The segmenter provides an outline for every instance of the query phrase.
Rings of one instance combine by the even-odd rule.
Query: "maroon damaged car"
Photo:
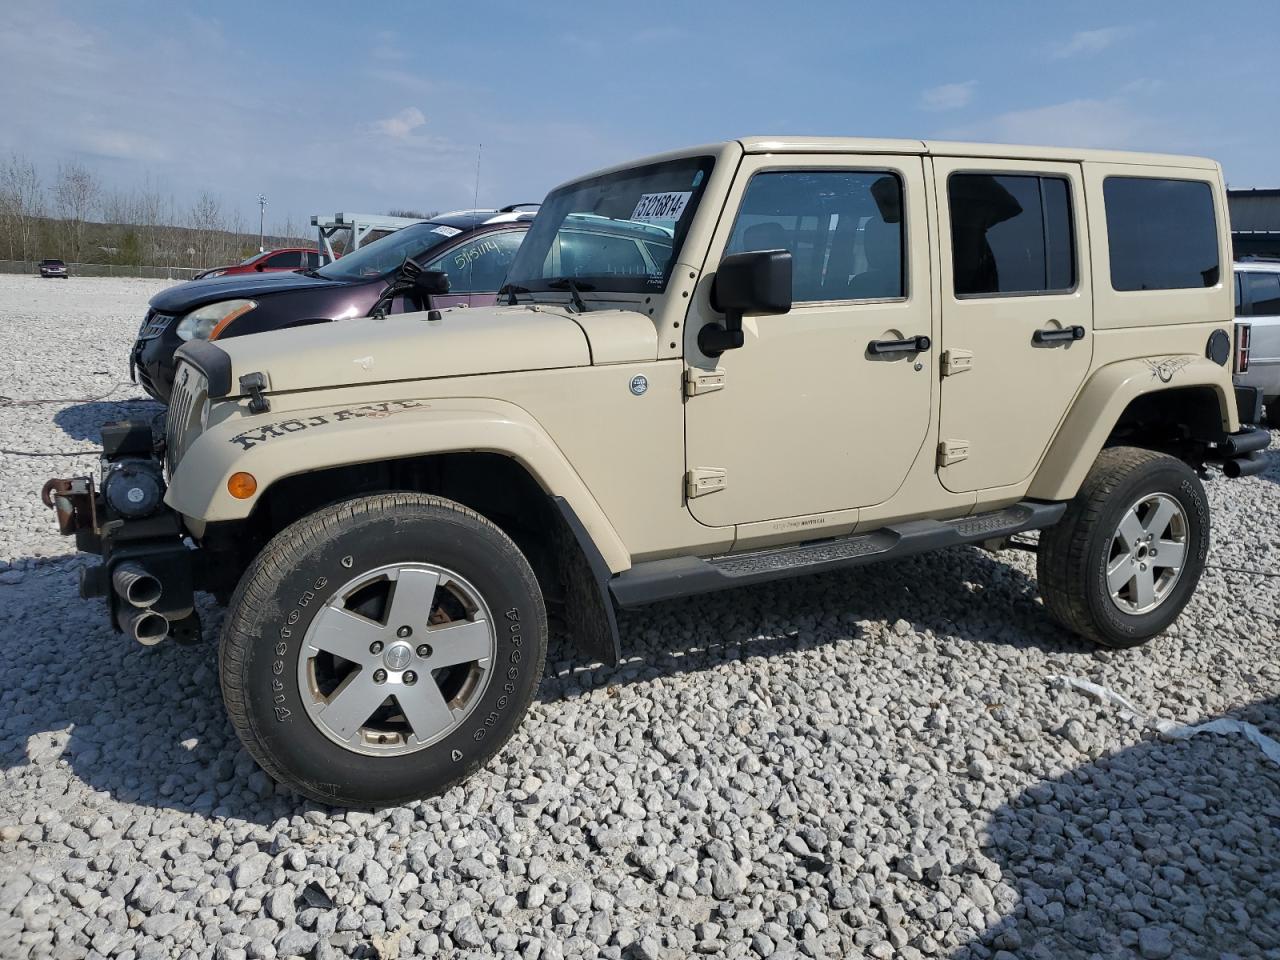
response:
[[[487,305],[496,302],[497,292],[535,214],[527,203],[497,210],[474,210],[443,214],[392,233],[319,268],[296,272],[232,275],[177,284],[152,297],[131,355],[131,373],[151,396],[167,404],[174,374],[174,351],[191,339],[214,340],[317,323],[366,317],[378,310],[389,313],[463,305]]]

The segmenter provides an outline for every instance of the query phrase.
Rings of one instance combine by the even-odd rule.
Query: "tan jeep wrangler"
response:
[[[51,481],[45,496],[82,547],[106,558],[83,579],[85,596],[105,596],[117,625],[142,643],[198,635],[193,590],[229,599],[220,657],[224,702],[245,745],[269,775],[322,802],[390,803],[441,791],[492,757],[518,726],[539,684],[547,638],[546,600],[557,602],[586,661],[617,662],[616,608],[1041,530],[1037,565],[1047,613],[1067,628],[1108,646],[1127,647],[1156,636],[1178,616],[1199,581],[1209,543],[1209,509],[1200,478],[1211,463],[1233,477],[1261,470],[1257,390],[1231,386],[1233,313],[1227,209],[1219,166],[1193,158],[898,140],[752,138],[668,153],[573,180],[549,194],[511,268],[499,307],[395,315],[183,346],[165,438],[134,422],[105,429],[102,478]],[[405,264],[402,285],[437,291],[442,278]]]

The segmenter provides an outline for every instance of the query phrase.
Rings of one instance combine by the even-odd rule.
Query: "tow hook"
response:
[[[71,535],[80,530],[97,531],[96,499],[93,480],[89,477],[76,477],[67,479],[54,478],[47,481],[40,492],[43,504],[56,512],[60,533],[64,535]]]

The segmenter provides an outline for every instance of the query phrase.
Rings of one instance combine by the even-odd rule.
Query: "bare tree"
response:
[[[0,169],[0,217],[3,221],[9,244],[10,259],[16,259],[19,252],[23,260],[33,259],[35,252],[35,236],[38,219],[44,215],[44,197],[36,167],[24,157],[13,153]]]
[[[101,194],[101,187],[95,176],[79,163],[73,162],[65,166],[59,166],[58,175],[53,188],[54,211],[62,221],[71,259],[76,262],[81,258],[86,224],[98,206]]]
[[[220,198],[204,190],[189,212],[188,222],[193,234],[191,238],[191,248],[194,249],[193,265],[204,267],[217,266],[215,262],[219,253],[219,235],[225,231],[225,222]]]
[[[429,220],[440,212],[436,210],[430,211],[422,211],[406,208],[404,209],[392,209],[387,212],[387,216],[408,218],[422,220]]]

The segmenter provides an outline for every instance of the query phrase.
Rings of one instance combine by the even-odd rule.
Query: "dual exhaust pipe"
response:
[[[117,621],[121,630],[143,645],[153,645],[165,639],[169,632],[169,622],[166,617],[150,608],[160,599],[163,589],[159,579],[135,562],[129,561],[118,565],[112,573],[112,587],[122,602],[117,614]]]

